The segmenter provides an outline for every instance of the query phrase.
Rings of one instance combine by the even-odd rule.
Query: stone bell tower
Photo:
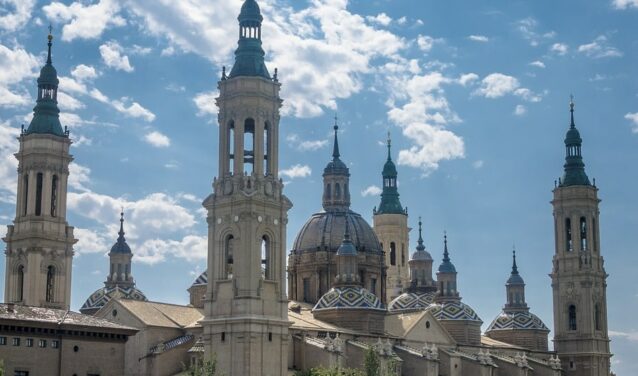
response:
[[[58,79],[56,69],[52,66],[51,51],[53,36],[48,34],[48,57],[37,81],[38,85],[37,101],[32,121],[26,130],[22,130],[19,139],[19,150],[15,155],[19,162],[16,212],[16,216],[5,237],[6,247],[5,302],[41,307],[69,309],[71,297],[71,284],[73,245],[76,241],[73,234],[73,227],[69,226],[66,220],[67,183],[69,172],[69,164],[73,159],[69,152],[71,142],[68,131],[63,130],[59,118],[59,109],[57,104]]]
[[[607,276],[600,247],[598,188],[590,183],[585,171],[581,153],[582,140],[574,122],[574,105],[573,100],[570,104],[571,112],[571,123],[565,139],[566,159],[564,176],[554,190],[553,209],[555,233],[555,254],[553,258],[552,282],[554,310],[554,345],[562,364],[563,369],[567,375],[590,376],[606,376],[610,374],[610,352],[607,322],[606,283]]]
[[[239,16],[239,44],[235,54],[235,65],[227,77],[225,69],[218,84],[220,94],[217,99],[219,128],[219,174],[213,184],[214,193],[202,203],[208,212],[208,279],[203,326],[206,357],[216,356],[219,371],[228,376],[274,375],[287,375],[288,335],[285,256],[287,213],[293,204],[283,195],[283,185],[278,176],[279,111],[282,101],[279,96],[280,85],[275,74],[272,78],[265,65],[261,39],[261,25],[263,18],[256,0],[245,0]]]
[[[397,180],[398,175],[396,167],[391,157],[391,141],[388,133],[387,147],[388,152],[382,173],[383,179],[383,187],[380,206],[373,210],[373,220],[374,230],[380,241],[385,254],[385,264],[387,268],[386,276],[387,294],[387,303],[401,294],[405,288],[410,287],[410,271],[408,263],[409,257],[409,233],[407,208],[403,207],[399,199]]]

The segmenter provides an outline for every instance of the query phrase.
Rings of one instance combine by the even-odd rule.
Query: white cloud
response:
[[[90,168],[80,165],[72,161],[69,166],[68,186],[73,189],[79,191],[90,191],[85,185],[91,182],[90,175],[91,171]]]
[[[286,140],[290,146],[298,150],[303,151],[315,151],[325,147],[329,144],[327,140],[303,140],[296,134],[289,134],[286,138]]]
[[[75,227],[74,231],[74,235],[78,242],[73,247],[76,254],[88,254],[101,253],[105,254],[109,252],[110,248],[109,240],[106,239],[103,234],[97,232],[97,231]]]
[[[91,66],[89,66],[82,64],[77,65],[79,66],[74,67],[70,74],[79,81],[90,80],[96,78],[98,74],[95,68]]]
[[[304,178],[310,176],[312,172],[311,168],[307,165],[297,164],[289,168],[280,171],[280,175],[287,177],[291,179],[300,178]]]
[[[20,129],[13,127],[7,122],[2,122],[0,125],[0,202],[4,202],[14,204],[16,199],[17,179],[17,175],[16,171],[19,164],[13,154],[17,152],[19,147],[18,142],[16,139],[19,135]]]
[[[434,44],[437,40],[432,37],[424,35],[419,35],[417,38],[417,44],[420,50],[424,52],[428,52],[433,48]]]
[[[609,336],[613,338],[622,338],[626,339],[630,341],[638,342],[638,331],[623,332],[610,330],[609,332]]]
[[[539,68],[544,68],[546,67],[545,63],[539,60],[535,61],[534,61],[528,64],[531,66],[533,66]]]
[[[215,101],[219,94],[219,91],[211,91],[207,92],[202,92],[197,94],[193,99],[193,101],[198,109],[197,116],[204,117],[206,116],[217,115],[218,109]]]
[[[408,149],[399,151],[398,163],[421,169],[425,176],[438,168],[440,161],[464,157],[464,144],[462,138],[444,128],[449,122],[459,122],[458,116],[451,110],[448,102],[443,93],[442,85],[457,82],[457,81],[443,76],[440,72],[433,72],[422,75],[389,77],[391,96],[387,103],[389,107],[388,116],[391,121],[402,128],[403,134],[415,144]]]
[[[2,68],[0,71],[0,107],[18,107],[30,105],[34,103],[29,94],[29,90],[22,85],[28,80],[37,77],[38,71],[41,64],[37,58],[19,46],[12,48],[0,44],[0,65]],[[35,86],[35,81],[29,84]]]
[[[517,78],[499,73],[492,73],[484,78],[481,82],[481,87],[476,90],[473,94],[485,97],[486,98],[497,98],[502,97],[508,94],[512,94],[518,96],[527,101],[532,102],[538,102],[542,100],[542,96],[533,92],[527,88],[521,87],[519,80]]]
[[[472,83],[479,79],[479,77],[477,74],[473,73],[468,73],[470,74],[465,74],[461,75],[459,79],[459,83],[463,86],[467,86],[467,85]]]
[[[629,113],[625,115],[625,119],[629,120],[633,123],[632,132],[636,134],[638,134],[638,112],[634,113]]]
[[[617,9],[621,9],[638,8],[638,0],[613,0],[613,6]]]
[[[527,112],[527,110],[525,106],[523,105],[517,105],[515,108],[514,113],[515,115],[520,116],[525,115]]]
[[[472,165],[475,169],[481,169],[484,165],[484,161],[482,160],[477,160],[473,162]]]
[[[481,42],[486,43],[484,42],[489,42],[489,38],[487,36],[481,35],[470,35],[468,38],[469,40],[477,42]]]
[[[144,242],[136,248],[135,255],[136,260],[143,263],[152,265],[166,260],[169,255],[179,258],[185,259],[189,261],[197,261],[199,262],[207,260],[208,250],[208,239],[204,236],[187,235],[183,239],[179,240],[151,239]]]
[[[475,94],[483,96],[487,98],[498,98],[510,93],[520,87],[519,81],[514,77],[498,73],[493,73],[483,78],[480,88],[476,90]]]
[[[389,26],[392,21],[392,18],[388,16],[388,15],[384,13],[381,13],[376,16],[367,16],[366,19],[367,21],[378,24],[382,26]]]
[[[590,43],[581,45],[578,48],[578,52],[583,53],[587,56],[593,58],[619,57],[624,56],[622,52],[616,48],[608,45],[607,37],[601,35],[594,40]]]
[[[2,4],[2,14],[0,17],[0,28],[13,32],[21,28],[27,24],[31,16],[32,11],[35,4],[35,0],[0,0],[0,4]]]
[[[111,104],[117,111],[127,116],[135,118],[141,118],[148,122],[152,122],[156,116],[149,110],[145,108],[138,103],[137,102],[133,102],[129,105],[124,104],[129,100],[125,97],[120,100],[112,100]]]
[[[373,185],[371,185],[362,191],[361,194],[363,197],[374,196],[378,196],[382,193],[382,189],[380,187]]]
[[[157,131],[153,131],[148,133],[144,136],[144,141],[153,146],[158,148],[162,148],[169,147],[171,143],[170,138],[163,134]]]
[[[534,47],[539,46],[543,42],[550,39],[554,38],[557,34],[553,31],[545,32],[541,32],[537,31],[538,27],[538,21],[531,17],[530,17],[517,21],[515,24],[516,29],[520,32],[525,39],[529,41],[530,45]]]
[[[85,107],[85,105],[80,101],[74,98],[67,94],[63,91],[59,91],[57,99],[58,99],[59,108],[63,111],[74,111]]]
[[[47,5],[42,8],[48,19],[61,23],[65,23],[62,29],[62,39],[65,41],[71,41],[77,38],[84,39],[94,39],[100,37],[106,28],[113,26],[122,26],[126,24],[125,19],[118,14],[120,10],[120,5],[118,0],[99,0],[97,3],[84,5],[84,1],[76,1],[68,5],[55,1]]]
[[[109,41],[104,44],[100,45],[99,49],[102,59],[106,65],[117,70],[120,70],[131,73],[134,69],[131,65],[127,56],[122,54],[124,49],[115,41]]]
[[[555,43],[550,47],[550,51],[555,53],[559,55],[563,55],[567,54],[569,48],[566,44],[562,43]]]

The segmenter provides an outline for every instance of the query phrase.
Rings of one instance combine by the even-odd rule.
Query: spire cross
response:
[[[447,240],[447,231],[444,231],[444,261],[449,261],[449,256]]]
[[[387,140],[388,156],[388,160],[391,160],[391,135],[389,131],[388,130],[387,136]]]
[[[518,274],[518,271],[516,261],[516,251],[514,246],[513,253],[513,259],[512,274]]]
[[[333,159],[339,159],[340,153],[339,154],[338,137],[338,128],[339,130],[338,122],[338,118],[336,112],[335,115],[334,120],[335,118],[334,131],[335,135],[334,136]]]
[[[419,227],[419,235],[418,244],[419,244],[417,248],[418,250],[422,249],[423,245],[422,230],[422,219],[419,215],[419,223],[418,221]]]
[[[575,105],[574,100],[574,96],[572,95],[570,95],[570,108],[571,118],[571,122],[570,126],[573,128],[575,127],[574,116],[574,109]]]
[[[51,22],[48,28],[49,32],[49,35],[52,35],[52,28],[53,30]]]
[[[49,65],[53,64],[52,63],[51,55],[52,39],[53,39],[52,32],[52,25],[50,24],[48,28],[49,32],[48,37],[48,54],[46,63]]]

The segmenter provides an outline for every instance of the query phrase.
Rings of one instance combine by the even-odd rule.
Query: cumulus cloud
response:
[[[546,66],[543,61],[538,60],[530,63],[529,65],[532,66],[539,68],[545,68]]]
[[[529,17],[524,19],[520,20],[515,23],[515,27],[521,34],[525,39],[529,41],[530,45],[534,47],[539,46],[542,42],[546,41],[555,37],[556,33],[552,31],[546,32],[538,32],[538,21],[531,17]]]
[[[79,241],[73,246],[74,250],[78,255],[87,254],[103,253],[104,254],[108,253],[110,249],[110,239],[106,239],[103,233],[93,230],[75,227],[74,232],[75,237]]]
[[[147,122],[151,122],[155,119],[156,115],[135,101],[128,105],[125,103],[129,101],[125,96],[120,100],[114,100],[110,103],[117,111],[129,117],[136,118],[141,118]]]
[[[638,0],[613,0],[613,6],[617,9],[619,9],[638,8]]]
[[[367,16],[366,19],[367,21],[378,24],[382,26],[389,26],[392,21],[392,18],[388,16],[388,15],[384,13],[381,13],[376,16]]]
[[[170,138],[163,134],[157,131],[153,131],[148,133],[144,137],[144,141],[153,146],[159,148],[164,148],[169,147],[171,143]]]
[[[19,46],[12,48],[0,44],[0,65],[2,68],[0,71],[0,107],[20,107],[34,104],[28,90],[24,85],[25,81],[37,77],[39,68],[41,63],[36,57]],[[32,81],[30,85],[36,85]]]
[[[563,55],[567,54],[569,48],[566,44],[562,43],[555,43],[550,47],[550,51],[555,53],[559,55]]]
[[[42,8],[48,19],[60,23],[65,23],[62,29],[62,40],[67,41],[72,41],[77,38],[82,39],[92,39],[99,38],[108,27],[117,26],[122,26],[126,24],[125,19],[119,15],[120,9],[120,5],[118,0],[100,0],[96,3],[92,4],[81,1],[76,1],[68,5],[55,1],[47,5]]]
[[[363,197],[374,196],[378,196],[382,193],[382,189],[380,187],[373,185],[371,185],[362,191],[361,194]]]
[[[282,176],[287,177],[290,179],[300,178],[304,178],[310,176],[312,172],[311,168],[307,165],[297,164],[289,168],[281,170],[279,173]]]
[[[203,261],[207,259],[208,238],[204,236],[187,235],[180,240],[153,239],[147,240],[137,247],[135,255],[136,260],[143,263],[152,265],[166,260],[169,255],[175,257],[185,259],[189,261]]]
[[[492,73],[484,78],[481,82],[481,86],[472,94],[489,98],[500,98],[510,93],[530,102],[538,102],[542,99],[541,95],[536,94],[529,89],[522,87],[518,79],[512,76],[506,75],[499,73]]]
[[[468,36],[468,39],[472,41],[485,43],[488,42],[489,42],[489,38],[487,36],[481,35],[472,35]]]
[[[472,163],[472,167],[476,169],[481,169],[484,165],[484,161],[482,160],[477,160],[473,162]]]
[[[17,179],[17,175],[16,171],[19,164],[13,154],[17,151],[19,146],[16,137],[18,137],[20,130],[16,127],[12,127],[7,121],[0,123],[0,202],[2,202],[14,204],[16,199]]]
[[[638,342],[638,332],[634,331],[626,332],[609,330],[609,336],[613,338],[622,338],[626,339],[630,341]]]
[[[2,14],[0,17],[0,28],[9,31],[13,32],[21,28],[27,24],[31,16],[32,11],[35,4],[35,0],[1,0],[0,4],[2,4]]]
[[[329,144],[327,140],[303,140],[296,134],[289,134],[286,138],[286,140],[290,146],[300,151],[315,151],[325,147]]]
[[[445,77],[439,72],[430,72],[425,74],[408,76],[404,75],[389,77],[390,83],[391,97],[387,103],[389,107],[388,116],[390,120],[401,128],[404,135],[413,142],[413,146],[405,150],[399,150],[398,163],[421,169],[426,176],[438,168],[440,161],[460,158],[464,158],[464,142],[459,136],[446,129],[448,123],[459,122],[458,116],[452,111],[447,100],[444,95],[442,85],[459,81]]]
[[[419,35],[417,38],[417,44],[420,50],[424,52],[430,52],[434,45],[436,43],[441,41],[440,39],[436,39],[432,37],[424,35]]]
[[[95,68],[91,66],[89,66],[82,64],[80,64],[72,69],[71,74],[73,77],[79,81],[90,80],[96,78],[98,74]]]
[[[479,79],[479,76],[477,74],[473,73],[468,73],[470,74],[465,74],[461,75],[459,79],[459,83],[463,86],[466,86],[474,82]]]
[[[633,123],[632,132],[636,134],[638,134],[638,112],[634,113],[629,113],[625,115],[625,119],[629,120]]]
[[[218,91],[210,91],[208,92],[202,92],[197,94],[193,99],[193,101],[198,109],[197,116],[203,117],[208,116],[217,115],[218,111],[215,100],[218,97],[219,93]]]
[[[73,111],[84,108],[86,106],[82,102],[65,93],[64,91],[59,91],[57,96],[59,107],[62,111]]]
[[[619,57],[623,56],[622,52],[616,48],[609,45],[607,37],[600,35],[595,40],[590,43],[581,45],[578,48],[578,52],[582,53],[589,57],[594,58]]]
[[[129,61],[128,56],[123,55],[123,49],[117,42],[113,41],[109,41],[104,44],[100,45],[99,50],[103,61],[107,66],[112,68],[130,73],[134,70]]]

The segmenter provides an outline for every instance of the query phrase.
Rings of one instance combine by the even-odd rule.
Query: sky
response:
[[[638,365],[630,358],[638,352],[638,286],[636,282],[638,201],[634,198],[638,157],[638,0],[490,1],[356,0],[259,0],[264,15],[263,38],[269,71],[278,68],[284,102],[281,121],[280,166],[286,194],[295,205],[289,213],[288,246],[309,216],[321,209],[321,173],[331,154],[333,116],[339,114],[341,157],[350,166],[352,207],[371,223],[373,208],[378,205],[387,131],[392,134],[393,156],[398,165],[401,202],[409,208],[409,223],[414,228],[422,215],[426,247],[440,263],[444,230],[448,233],[451,257],[458,271],[460,293],[488,325],[505,304],[505,282],[511,270],[511,249],[516,246],[520,271],[527,284],[528,305],[552,328],[550,272],[554,249],[551,192],[564,164],[564,136],[569,124],[569,95],[575,95],[577,125],[581,133],[587,173],[601,190],[601,247],[609,277],[607,295],[614,370],[620,375],[638,374]],[[35,100],[37,75],[45,60],[47,27],[51,22],[54,36],[53,61],[60,77],[59,99],[62,123],[69,127],[73,143],[67,218],[78,238],[73,265],[72,306],[76,311],[107,277],[109,249],[117,237],[119,211],[125,208],[127,240],[135,253],[133,271],[138,286],[151,300],[187,304],[187,288],[206,267],[206,217],[201,202],[212,192],[211,183],[217,172],[217,125],[214,101],[222,66],[232,67],[238,32],[237,19],[242,0],[100,0],[68,1],[0,0],[0,223],[11,224],[15,210],[17,136],[22,123],[28,125]],[[410,248],[416,248],[416,232],[412,230]]]

